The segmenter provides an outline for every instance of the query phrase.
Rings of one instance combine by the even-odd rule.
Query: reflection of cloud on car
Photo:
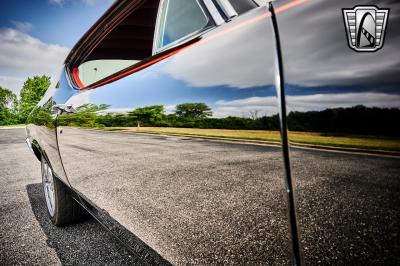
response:
[[[372,261],[384,264],[398,258],[395,243],[389,238],[400,230],[394,222],[399,214],[395,190],[400,169],[396,161],[400,145],[400,125],[393,122],[400,120],[399,77],[399,54],[394,51],[400,40],[396,29],[389,28],[385,48],[374,54],[358,54],[348,48],[340,10],[348,1],[329,1],[281,0],[259,6],[252,0],[150,0],[136,1],[120,0],[115,3],[81,39],[66,58],[57,88],[48,92],[38,108],[51,100],[54,108],[70,107],[71,112],[59,112],[49,117],[53,126],[34,122],[27,126],[28,140],[45,169],[43,176],[50,218],[55,225],[69,224],[79,219],[78,214],[84,210],[91,214],[125,244],[141,263],[150,265],[223,264],[242,265],[289,264],[291,260],[297,265],[319,261],[323,264],[367,264]],[[384,223],[372,217],[385,217]],[[388,0],[381,4],[393,5]]]

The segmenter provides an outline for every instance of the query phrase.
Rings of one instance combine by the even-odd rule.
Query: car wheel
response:
[[[86,213],[84,209],[73,199],[65,184],[64,184],[54,176],[53,171],[50,165],[42,154],[41,161],[42,183],[43,184],[44,194],[48,212],[50,216],[52,223],[58,226],[61,226],[70,224],[80,220],[84,217]]]

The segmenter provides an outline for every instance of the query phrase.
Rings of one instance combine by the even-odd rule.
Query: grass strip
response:
[[[400,151],[400,139],[396,138],[373,136],[350,135],[307,132],[289,132],[289,139],[291,143],[298,144],[304,144],[322,146],[326,146],[342,148],[350,148],[368,150]],[[280,131],[252,130],[237,130],[215,129],[183,128],[151,127],[143,127],[139,128],[135,127],[107,127],[102,129],[110,131],[125,131],[147,133],[152,133],[178,135],[184,135],[204,137],[213,137],[231,139],[253,140],[273,142],[280,143]]]

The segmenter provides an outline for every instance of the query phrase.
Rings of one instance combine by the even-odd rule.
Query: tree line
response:
[[[325,133],[350,134],[357,134],[383,136],[393,136],[400,137],[400,109],[396,108],[390,108],[366,107],[362,105],[359,105],[347,108],[333,108],[320,111],[296,112],[289,113],[288,118],[288,129],[295,131],[322,132]]]
[[[33,109],[43,96],[47,90],[50,85],[50,77],[46,76],[33,76],[35,77],[29,78],[25,81],[21,90],[19,94],[19,99],[11,90],[4,88],[0,86],[0,125],[22,124],[26,123],[29,115]]]
[[[175,112],[171,114],[165,114],[165,110],[163,105],[148,106],[135,109],[125,114],[104,114],[104,111],[110,106],[102,105],[87,104],[78,108],[76,113],[72,115],[60,116],[58,124],[68,126],[97,127],[128,127],[141,126],[164,127],[201,128],[213,129],[258,130],[279,130],[280,126],[278,114],[258,117],[254,112],[249,112],[248,117],[237,117],[231,116],[223,118],[213,118],[211,110],[205,103],[184,103],[176,106]],[[288,129],[292,131],[317,132],[340,134],[350,134],[392,136],[400,137],[400,124],[396,121],[400,121],[400,110],[396,108],[371,108],[360,105],[347,108],[336,108],[326,109],[322,111],[292,112],[288,113]]]
[[[74,114],[63,116],[59,116],[57,123],[64,126],[97,127],[133,127],[140,126],[167,127],[204,128],[227,129],[252,129],[275,130],[279,129],[279,119],[278,114],[267,118],[267,116],[255,119],[238,117],[213,118],[211,109],[204,103],[183,103],[177,105],[173,114],[165,114],[165,109],[163,105],[156,105],[137,108],[125,114],[102,114],[109,106],[103,104],[99,105],[91,104],[86,104],[79,107]]]
[[[58,117],[57,124],[67,126],[92,127],[127,127],[142,126],[165,127],[205,128],[214,129],[275,130],[280,128],[279,118],[278,114],[270,116],[260,116],[257,110],[250,111],[246,117],[231,116],[223,118],[212,117],[212,110],[204,103],[183,103],[177,105],[173,114],[166,114],[164,105],[156,105],[137,108],[127,113],[119,114],[106,113],[110,106],[105,104],[86,104],[78,107],[74,114]],[[293,131],[316,132],[340,134],[355,134],[400,137],[400,108],[383,108],[359,106],[344,108],[332,108],[319,111],[311,111],[303,112],[295,111],[289,113],[287,119],[288,129]],[[42,109],[35,109],[29,121],[28,116],[42,97],[50,85],[50,78],[46,76],[37,76],[27,79],[18,97],[9,90],[0,87],[0,125],[32,123],[54,126],[54,122],[50,114],[52,105],[51,101],[45,104]]]

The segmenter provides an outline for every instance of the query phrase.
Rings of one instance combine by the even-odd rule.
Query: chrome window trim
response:
[[[234,18],[232,17],[238,16],[238,14],[231,4],[228,0],[215,0],[218,5],[221,9],[225,16],[229,19]]]
[[[70,69],[70,65],[68,64],[64,64],[63,69],[64,74],[69,87],[75,90],[79,91],[83,88],[79,88],[76,83],[73,76],[71,76],[71,72],[72,72]]]
[[[225,23],[225,22],[224,18],[223,18],[215,5],[212,0],[203,0],[203,2],[217,26],[221,25],[221,24]]]
[[[268,4],[277,1],[275,0],[266,0],[264,4],[260,4],[258,1],[254,0],[251,0],[259,7],[266,6],[270,5]]]
[[[157,52],[157,45],[159,38],[159,30],[161,19],[161,14],[163,14],[163,5],[165,0],[160,0],[157,12],[157,16],[156,21],[154,32],[153,41],[152,55],[155,55]]]
[[[191,40],[205,32],[215,26],[210,26],[210,16],[207,14],[199,0],[195,0],[199,6],[204,15],[207,20],[207,22],[204,27],[179,39],[167,45],[158,48],[157,45],[158,42],[160,37],[159,31],[161,20],[162,15],[164,11],[163,8],[164,1],[168,1],[166,0],[161,0],[159,3],[158,11],[157,15],[156,24],[153,41],[153,50],[152,54],[154,57],[154,55],[166,50],[177,46],[181,44],[182,42]],[[211,16],[215,23],[217,23],[216,22],[213,16],[206,5],[207,8],[210,13]],[[218,11],[214,5],[214,7],[217,12],[219,12]],[[220,14],[218,13],[220,17],[222,18]]]

